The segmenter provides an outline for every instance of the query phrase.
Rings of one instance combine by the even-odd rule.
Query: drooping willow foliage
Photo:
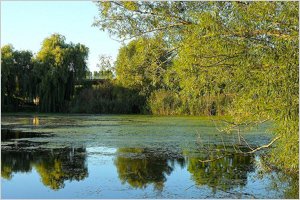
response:
[[[12,105],[15,107],[19,106],[20,102],[28,101],[31,102],[37,97],[39,101],[39,110],[43,112],[60,112],[67,111],[69,103],[74,94],[75,83],[85,78],[87,67],[86,61],[88,54],[88,48],[81,44],[66,43],[64,35],[54,34],[47,38],[43,42],[40,50],[34,58],[30,51],[15,51],[11,45],[2,46],[1,51],[1,72],[2,76],[1,80],[2,88],[1,92],[2,96],[2,105]]]
[[[64,111],[64,109],[68,104],[71,98],[74,93],[74,88],[75,82],[80,80],[84,78],[87,70],[86,60],[88,55],[88,48],[83,45],[79,44],[67,44],[64,37],[60,35],[55,34],[48,38],[43,41],[42,47],[40,51],[38,52],[36,62],[37,60],[37,66],[36,70],[41,78],[38,88],[41,105],[40,106],[40,110],[47,112],[59,112]]]
[[[34,97],[34,92],[32,87],[31,87],[33,75],[32,72],[33,68],[32,53],[29,51],[19,51],[14,49],[12,45],[6,45],[1,48],[1,101],[2,105],[7,105],[11,104],[16,103],[17,99],[12,97],[26,96],[28,98]]]
[[[298,137],[299,103],[298,98],[299,94],[298,59],[299,48],[298,44],[299,30],[298,11],[298,2],[174,2],[170,1],[162,2],[97,2],[99,17],[95,20],[94,25],[109,32],[113,36],[120,40],[133,40],[121,50],[116,64],[117,78],[127,86],[138,85],[142,86],[144,81],[152,77],[150,84],[158,78],[163,76],[163,84],[160,85],[159,92],[154,91],[150,98],[156,105],[150,104],[155,112],[160,113],[157,107],[161,107],[163,112],[169,107],[175,109],[171,102],[176,102],[178,113],[186,113],[191,114],[200,108],[209,111],[204,113],[208,114],[217,109],[232,116],[236,124],[258,124],[264,121],[269,120],[274,122],[274,131],[280,138],[272,158],[281,168],[293,171],[298,171],[298,156],[299,142]],[[170,66],[164,68],[163,74],[148,72],[149,68],[158,71],[164,63],[157,64],[160,53],[155,50],[155,44],[152,48],[140,42],[145,38],[155,39],[157,36],[164,42],[156,42],[156,46],[163,45],[162,49],[167,49],[172,51]],[[180,101],[167,100],[170,97],[162,97],[166,90],[179,97]],[[167,106],[159,106],[155,98],[163,102]],[[154,55],[148,54],[155,51]],[[151,42],[147,43],[151,46]]]

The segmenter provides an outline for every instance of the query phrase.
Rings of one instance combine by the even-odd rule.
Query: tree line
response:
[[[298,2],[113,2],[95,2],[100,14],[93,24],[124,43],[120,50],[114,65],[116,77],[104,84],[76,85],[75,82],[84,79],[87,71],[86,62],[88,48],[80,44],[66,44],[64,36],[54,35],[44,40],[41,50],[33,59],[30,52],[14,51],[11,46],[6,46],[1,49],[2,103],[16,101],[20,96],[24,99],[36,97],[40,99],[40,110],[47,112],[62,112],[68,107],[68,111],[77,112],[112,113],[149,113],[165,115],[179,114],[196,115],[231,115],[233,122],[229,126],[253,126],[269,120],[275,124],[273,130],[280,139],[274,151],[273,161],[282,168],[291,171],[298,171],[299,127],[299,82],[298,55],[299,51],[298,40],[299,33]]]
[[[66,38],[59,34],[52,34],[43,41],[42,46],[38,53],[34,55],[31,51],[25,50],[15,50],[12,45],[6,45],[1,48],[1,105],[2,111],[28,111],[55,112],[96,113],[104,113],[108,114],[117,113],[121,114],[138,113],[144,113],[145,96],[139,94],[139,91],[134,88],[126,88],[113,79],[114,75],[113,63],[109,57],[104,56],[100,56],[98,67],[99,71],[94,73],[94,79],[104,80],[93,84],[93,80],[90,81],[91,73],[87,66],[87,60],[89,48],[82,44],[66,43]]]
[[[1,48],[1,105],[3,111],[16,109],[21,105],[35,102],[39,104],[39,110],[43,112],[64,112],[74,94],[75,83],[85,78],[87,68],[86,61],[88,54],[88,48],[81,44],[66,43],[64,35],[54,34],[44,40],[40,50],[35,56],[29,51],[23,51],[15,50],[12,45],[6,45]]]
[[[2,111],[23,111],[58,112],[121,114],[140,113],[145,114],[149,113],[160,115],[221,115],[225,113],[225,105],[229,104],[231,100],[230,95],[224,94],[221,88],[225,86],[220,84],[220,90],[209,96],[204,92],[204,88],[196,94],[191,91],[185,91],[180,84],[178,73],[174,67],[173,52],[167,49],[167,44],[162,37],[142,37],[132,41],[120,49],[116,62],[112,63],[110,57],[100,56],[98,65],[99,71],[94,72],[94,79],[102,79],[106,81],[99,83],[87,82],[92,76],[87,66],[88,47],[81,44],[66,43],[65,37],[59,34],[53,34],[43,41],[40,51],[35,55],[29,50],[15,50],[12,45],[6,45],[1,48],[2,98]]]

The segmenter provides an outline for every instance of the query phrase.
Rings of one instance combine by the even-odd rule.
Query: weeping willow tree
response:
[[[12,45],[6,45],[1,48],[1,105],[2,105],[6,103],[7,105],[8,101],[6,97],[10,97],[15,90],[15,84],[14,69],[13,64],[14,66],[14,58],[13,54],[14,50]]]
[[[67,106],[71,99],[74,93],[75,82],[85,78],[87,67],[86,62],[88,54],[88,48],[81,44],[66,43],[64,35],[54,34],[47,38],[43,41],[42,46],[36,57],[35,73],[38,80],[37,89],[40,100],[40,110],[44,112],[59,112],[66,111]]]
[[[298,125],[299,102],[298,59],[299,48],[298,43],[299,30],[298,11],[298,2],[163,2],[116,2],[98,2],[99,15],[94,24],[102,30],[106,30],[113,36],[123,41],[135,38],[161,36],[168,46],[174,49],[176,55],[173,60],[174,64],[172,70],[186,102],[196,101],[205,96],[206,102],[221,101],[220,95],[230,97],[230,101],[223,110],[232,116],[233,120],[231,128],[241,125],[251,126],[259,124],[268,120],[273,122],[276,144],[270,160],[280,168],[292,172],[298,172],[298,153],[299,145],[298,134],[299,130]]]
[[[10,105],[13,106],[18,106],[16,100],[23,101],[31,99],[33,97],[34,93],[32,86],[32,76],[33,76],[32,72],[34,64],[33,63],[33,56],[32,52],[24,50],[19,51],[14,49],[13,45],[4,45],[1,49],[1,86],[2,84],[1,91],[1,105],[4,106]],[[3,107],[2,108],[3,110],[7,110]]]

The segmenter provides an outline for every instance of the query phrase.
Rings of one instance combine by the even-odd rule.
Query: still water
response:
[[[2,129],[1,138],[1,190],[2,198],[298,198],[298,177],[289,177],[284,174],[270,170],[266,171],[262,160],[263,154],[247,155],[233,154],[208,163],[202,163],[198,160],[208,159],[207,155],[200,146],[212,146],[220,149],[224,148],[229,149],[237,142],[236,134],[222,135],[216,129],[223,125],[213,118],[187,117],[167,117],[111,115],[107,116],[95,115],[29,115],[2,115],[1,120]],[[251,146],[255,146],[268,143],[273,135],[266,132],[267,126],[262,126],[242,134]]]

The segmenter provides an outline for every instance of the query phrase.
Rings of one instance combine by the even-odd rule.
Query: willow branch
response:
[[[234,145],[233,146],[234,150],[235,148],[236,153],[229,153],[231,154],[229,155],[237,154],[252,154],[263,149],[268,148],[276,141],[279,139],[280,139],[281,136],[276,136],[278,137],[275,137],[272,141],[265,145],[263,145],[254,149],[250,150],[252,151],[244,152],[239,149],[240,152],[237,152]],[[215,161],[223,158],[227,156],[230,154],[224,154],[223,156],[220,156],[213,159],[202,160],[198,160],[202,163],[206,163]]]
[[[143,11],[138,9],[132,10],[126,8],[125,6],[118,2],[114,1],[110,2],[113,3],[116,5],[121,7],[126,10],[137,13],[144,15],[149,15],[155,17],[161,17],[165,18],[165,16],[159,13],[157,13],[149,11]],[[181,23],[188,24],[192,24],[192,22],[186,20],[179,16],[174,15],[170,13],[165,13],[170,16],[169,17],[178,19]]]
[[[260,150],[270,147],[273,143],[279,139],[280,139],[280,136],[275,137],[270,143],[269,143],[265,145],[263,145],[257,148],[252,150],[253,151],[244,152],[242,153],[250,154],[254,153]]]
[[[186,26],[190,24],[180,23],[174,23],[176,24],[172,24],[160,27],[147,30],[140,33],[138,33],[132,36],[132,37],[122,39],[125,40],[123,41],[128,40],[139,37],[140,36],[144,35],[148,33],[157,32],[155,31],[169,30],[169,28],[184,26]]]

